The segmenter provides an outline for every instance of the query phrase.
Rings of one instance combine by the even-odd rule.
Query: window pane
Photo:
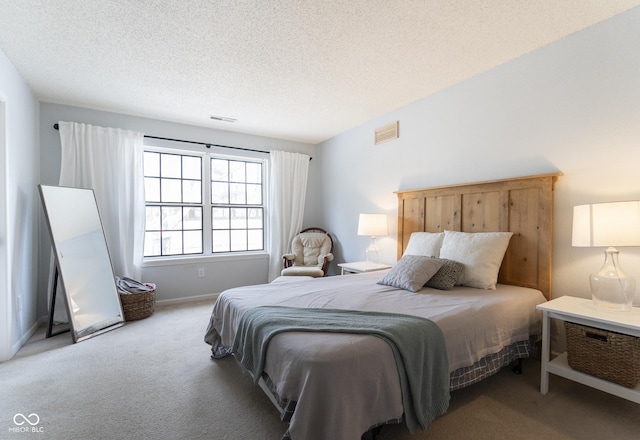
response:
[[[202,230],[202,207],[184,207],[183,210],[184,215],[183,218],[183,230]]]
[[[230,195],[230,199],[229,204],[246,204],[246,185],[242,184],[233,183],[229,184]]]
[[[245,182],[245,162],[229,161],[229,182]]]
[[[247,250],[247,234],[246,230],[231,230],[231,251],[243,251]]]
[[[184,235],[184,253],[189,254],[202,253],[202,231],[185,231],[183,235]]]
[[[200,254],[204,252],[203,242],[210,241],[213,253],[264,249],[264,204],[263,166],[261,162],[215,158],[210,154],[202,155],[146,151],[144,155],[146,213],[145,256]],[[211,228],[204,230],[203,209],[211,209]],[[205,189],[202,184],[211,184],[211,200],[202,200]],[[210,169],[206,171],[208,181],[204,183],[202,164],[208,160]]]
[[[161,215],[161,211],[160,207],[156,206],[146,206],[146,225],[145,230],[152,230],[159,231],[161,228],[161,224],[160,219]]]
[[[212,229],[230,229],[229,214],[229,208],[212,208]]]
[[[152,152],[144,152],[144,176],[160,177],[160,154]]]
[[[213,252],[230,252],[230,238],[228,230],[217,231],[213,230],[212,233],[212,242]]]
[[[263,230],[248,230],[248,243],[247,250],[261,250],[264,248],[263,243]]]
[[[181,178],[181,156],[172,154],[161,154],[161,173],[162,177],[166,177]]]
[[[255,185],[247,184],[246,186],[247,196],[247,204],[258,205],[262,204],[262,185]]]
[[[228,161],[220,159],[211,159],[211,180],[220,181],[228,181]]]
[[[145,184],[145,200],[148,202],[161,202],[160,195],[160,178],[146,177],[144,178]]]
[[[172,231],[170,232],[164,232],[162,235],[162,255],[173,255],[182,254],[183,249],[182,246],[182,231]]]
[[[177,179],[166,179],[162,178],[161,181],[161,201],[167,203],[178,203],[182,202],[181,187],[181,181]]]
[[[259,163],[254,163],[246,162],[246,183],[262,183],[262,165]]]
[[[200,180],[202,171],[201,161],[201,157],[186,156],[182,156],[182,179],[191,179]]]
[[[201,203],[201,181],[197,180],[183,180],[183,203]]]
[[[219,204],[225,204],[229,203],[229,197],[228,193],[229,191],[229,187],[227,183],[221,182],[212,182],[212,203]]]
[[[247,228],[247,208],[231,208],[231,229],[243,229],[243,230]]]
[[[182,223],[183,225],[182,216],[182,207],[162,207],[162,222],[163,230],[182,230]]]
[[[249,208],[248,211],[248,218],[247,227],[253,229],[263,229],[263,210],[260,208]]]
[[[144,249],[144,256],[161,256],[161,232],[145,232]]]

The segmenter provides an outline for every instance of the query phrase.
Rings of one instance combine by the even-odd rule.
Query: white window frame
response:
[[[203,254],[184,254],[160,256],[148,256],[143,258],[143,266],[146,267],[203,262],[215,260],[234,261],[232,260],[261,259],[268,258],[268,230],[269,226],[268,217],[269,210],[268,206],[269,192],[268,183],[269,161],[265,158],[263,153],[231,154],[223,150],[214,148],[209,151],[203,151],[187,148],[178,148],[171,146],[165,146],[155,141],[144,146],[144,151],[159,153],[198,156],[202,161],[202,198],[203,216],[202,220],[203,234]],[[263,194],[262,206],[263,212],[263,250],[243,251],[236,251],[212,253],[212,232],[211,209],[214,204],[211,203],[211,174],[210,158],[217,158],[250,162],[257,162],[262,164]]]

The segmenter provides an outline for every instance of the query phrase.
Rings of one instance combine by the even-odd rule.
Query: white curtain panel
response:
[[[269,246],[270,261],[269,270],[269,282],[278,277],[282,269],[282,255],[288,252],[293,239],[302,227],[306,192],[309,163],[310,157],[303,154],[278,151],[270,151],[270,187],[269,191],[270,197],[269,205],[270,213],[269,217],[270,221],[269,226],[270,235]]]
[[[63,186],[93,189],[96,199],[115,275],[140,280],[142,266],[145,225],[144,176],[143,161],[143,133],[70,122],[61,122],[59,126],[62,149],[61,171],[59,185]]]

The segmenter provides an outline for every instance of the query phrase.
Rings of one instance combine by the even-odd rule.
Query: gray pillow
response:
[[[451,290],[462,278],[464,271],[464,265],[461,263],[453,260],[445,259],[433,259],[443,263],[435,275],[430,278],[426,283],[426,287],[429,287],[441,290]]]
[[[425,256],[411,255],[404,255],[388,273],[376,282],[379,284],[385,285],[414,292],[416,292],[424,287],[425,283],[440,269],[443,263],[441,260]]]

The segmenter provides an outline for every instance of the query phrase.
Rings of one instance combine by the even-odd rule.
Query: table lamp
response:
[[[629,201],[580,205],[573,208],[573,219],[572,246],[581,247],[606,247],[604,264],[597,273],[591,274],[589,279],[593,302],[596,307],[601,309],[621,311],[630,311],[635,293],[635,279],[627,275],[622,269],[619,263],[619,251],[614,247],[619,246],[640,246],[640,201]]]
[[[365,252],[367,264],[375,264],[379,263],[379,258],[378,249],[376,245],[376,236],[388,235],[388,228],[387,215],[383,214],[360,214],[359,217],[358,230],[357,234],[363,236],[371,236],[371,243]]]

